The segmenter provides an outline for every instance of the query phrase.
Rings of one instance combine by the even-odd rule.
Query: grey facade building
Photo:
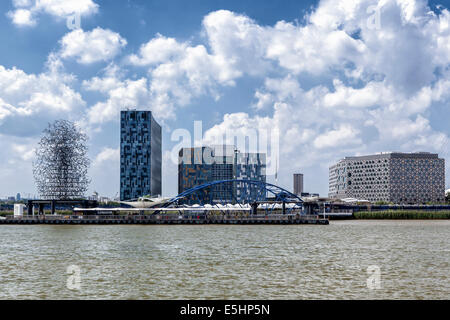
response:
[[[211,181],[229,180],[233,180],[235,176],[235,155],[237,152],[236,148],[232,145],[215,145],[210,147],[213,161],[211,175],[212,179]],[[234,192],[233,184],[219,184],[212,187],[213,196],[212,198],[214,202],[233,202]]]
[[[294,192],[292,192],[296,195],[300,195],[301,196],[304,191],[304,175],[302,174],[294,174],[293,177],[293,188]]]
[[[161,195],[162,188],[161,179],[162,152],[161,145],[161,127],[153,118],[151,111],[141,111],[131,110],[131,111],[121,111],[121,132],[120,155],[120,200],[126,200],[135,199],[145,195],[156,196]]]
[[[235,168],[235,175],[237,180],[248,180],[266,182],[266,154],[262,153],[236,153]],[[260,188],[254,184],[238,183],[236,187],[236,197],[238,202],[244,202],[244,199],[248,198],[251,199],[258,199],[260,195]]]
[[[228,145],[221,145],[219,146],[207,146],[195,148],[184,148],[180,150],[179,155],[178,184],[178,192],[181,193],[196,186],[211,182],[222,180],[233,180],[237,179],[241,180],[266,181],[266,155],[261,153],[240,153],[234,146]],[[205,193],[200,200],[206,203],[241,202],[250,197],[256,198],[258,190],[256,187],[245,184],[220,184],[212,187],[209,194]],[[199,199],[191,199],[192,203]]]
[[[204,184],[213,181],[212,174],[212,169],[213,161],[209,159],[208,155],[212,155],[212,149],[208,147],[199,147],[197,148],[182,148],[179,152],[178,175],[178,192],[179,194],[196,186]]]
[[[362,200],[391,202],[397,204],[418,204],[432,202],[443,202],[445,190],[445,159],[440,159],[438,155],[424,152],[414,153],[398,153],[394,152],[358,157],[347,157],[329,168],[329,198],[354,198]]]

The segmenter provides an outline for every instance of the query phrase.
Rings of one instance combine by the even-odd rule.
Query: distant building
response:
[[[19,193],[17,193],[16,197],[16,201],[21,201],[21,194]]]
[[[296,195],[302,195],[300,194],[304,193],[304,185],[303,174],[294,174],[293,177],[293,186],[294,192],[292,192]]]
[[[88,197],[88,200],[97,201],[99,200],[99,196],[98,192],[94,191],[92,195]]]
[[[102,196],[98,198],[98,201],[101,203],[106,203],[106,204],[112,200],[110,198],[105,196]]]
[[[374,155],[355,157],[347,157],[329,168],[329,198],[353,198],[375,202],[381,201],[399,204],[416,204],[432,202],[443,202],[445,191],[445,160],[439,158],[437,154],[421,152],[417,153],[383,153]]]
[[[94,191],[92,195],[88,197],[88,200],[95,201],[97,201],[101,203],[107,203],[112,200],[109,198],[105,196],[100,196],[98,192]]]
[[[161,181],[162,150],[161,147],[161,126],[154,119],[150,111],[132,111],[121,111],[121,132],[120,155],[120,200],[126,200],[135,199],[147,195],[156,196],[161,195],[162,186]]]
[[[306,193],[304,192],[299,195],[302,198],[320,197],[320,194],[316,193]]]
[[[228,145],[222,145],[218,146],[208,146],[193,148],[184,148],[180,150],[179,155],[178,182],[178,192],[181,193],[196,186],[211,182],[222,180],[241,180],[266,181],[266,176],[265,172],[266,164],[266,155],[261,153],[240,153],[234,146]],[[241,202],[246,198],[251,197],[257,198],[257,188],[246,184],[230,184],[226,184],[216,185],[202,195],[201,201],[208,203]],[[190,199],[191,204],[198,199]]]

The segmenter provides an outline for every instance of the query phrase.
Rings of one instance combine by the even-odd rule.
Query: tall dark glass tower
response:
[[[156,196],[161,195],[161,168],[162,160],[161,137],[161,127],[153,118],[151,111],[141,111],[131,110],[131,111],[121,111],[121,133],[120,156],[120,200],[126,200],[135,199],[145,195]]]

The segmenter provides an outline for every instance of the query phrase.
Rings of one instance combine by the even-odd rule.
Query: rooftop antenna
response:
[[[276,166],[275,171],[276,169],[275,176],[276,183],[278,183],[278,156],[277,154],[276,161]]]

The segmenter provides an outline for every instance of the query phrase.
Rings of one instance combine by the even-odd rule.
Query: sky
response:
[[[214,143],[226,133],[228,139],[268,135],[271,141],[269,165],[268,181],[292,190],[294,173],[304,173],[305,191],[328,195],[328,167],[343,157],[393,151],[412,152],[422,151],[437,153],[446,159],[446,189],[450,188],[450,105],[450,2],[413,0],[325,0],[319,1],[269,0],[168,0],[164,1],[124,0],[2,0],[0,4],[0,197],[11,196],[19,192],[24,196],[37,194],[32,172],[35,148],[45,127],[56,119],[67,119],[75,122],[89,137],[89,156],[91,160],[89,195],[94,191],[113,198],[119,191],[119,112],[127,108],[151,110],[163,129],[163,196],[177,194],[177,167],[173,158],[180,145],[180,133],[190,133],[193,140],[195,121],[201,121],[203,144]]]

